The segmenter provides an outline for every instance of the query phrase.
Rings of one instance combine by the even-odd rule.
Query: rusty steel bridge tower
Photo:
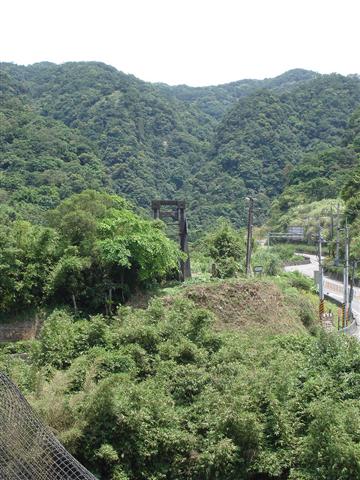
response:
[[[152,207],[154,219],[161,219],[170,218],[174,224],[178,225],[179,242],[181,251],[185,253],[187,256],[186,260],[180,260],[179,271],[181,282],[191,277],[191,272],[190,259],[188,245],[188,224],[185,212],[185,201],[173,200],[152,200]],[[161,207],[172,207],[172,209],[162,211]]]

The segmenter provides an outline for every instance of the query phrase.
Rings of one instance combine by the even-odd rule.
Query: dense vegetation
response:
[[[25,67],[1,63],[1,140],[0,149],[1,197],[13,213],[24,219],[41,221],[43,209],[55,207],[64,197],[87,188],[103,189],[123,195],[147,210],[154,197],[187,198],[194,236],[198,236],[201,226],[210,226],[217,217],[224,216],[239,226],[244,225],[246,205],[244,199],[249,192],[256,193],[258,200],[257,222],[262,223],[267,214],[272,200],[287,187],[285,195],[281,200],[281,208],[286,210],[293,196],[295,202],[336,197],[348,178],[348,171],[358,164],[357,155],[348,147],[350,134],[356,127],[356,113],[347,129],[349,119],[360,102],[360,81],[356,76],[320,75],[302,70],[293,70],[276,78],[261,81],[245,80],[215,87],[194,88],[183,86],[152,85],[97,62],[57,64],[43,63]]]
[[[317,232],[319,216],[332,237],[330,212],[339,205],[351,225],[352,259],[360,256],[360,80],[357,76],[322,75],[297,69],[264,81],[244,80],[226,85],[201,88],[149,84],[98,62],[55,64],[43,63],[27,67],[0,64],[0,316],[6,318],[33,308],[47,311],[38,340],[0,347],[0,365],[19,385],[34,406],[71,452],[103,480],[217,479],[280,480],[352,480],[360,477],[359,368],[360,348],[356,340],[319,332],[312,282],[296,274],[281,274],[283,263],[295,252],[288,247],[254,248],[253,259],[271,279],[239,279],[244,270],[244,231],[233,228],[246,225],[247,195],[255,195],[255,220],[260,224],[270,217],[268,226],[282,232],[290,225],[307,225],[309,235]],[[185,287],[167,288],[144,309],[121,306],[135,293],[147,299],[143,289],[176,276],[180,252],[164,233],[161,221],[149,221],[144,215],[154,197],[187,198],[193,238],[198,237],[193,262],[203,272]]]
[[[155,87],[102,64],[92,63],[69,63],[61,66],[50,64],[39,64],[28,68],[4,65],[2,69],[9,82],[17,82],[28,102],[29,115],[40,115],[46,125],[50,126],[56,121],[65,129],[85,139],[91,150],[78,153],[83,154],[81,167],[99,156],[110,188],[115,192],[130,198],[139,205],[148,209],[152,199],[159,196],[174,197],[179,189],[183,191],[184,186],[205,154],[212,129],[212,119],[196,109],[184,105],[175,99],[164,99]],[[11,99],[19,97],[16,92],[5,92]],[[27,152],[24,144],[23,161],[27,162]],[[88,181],[82,167],[77,170]],[[11,118],[17,112],[4,112]],[[82,142],[78,141],[76,146],[81,147]],[[99,174],[94,172],[98,179]]]
[[[73,193],[80,192],[86,188],[103,189],[107,183],[104,167],[99,158],[92,152],[88,141],[76,131],[67,127],[61,122],[44,117],[37,113],[26,96],[22,83],[9,77],[6,73],[0,72],[0,90],[1,94],[0,109],[0,217],[13,218],[17,216],[24,219],[39,221],[44,211],[55,207],[60,201]]]
[[[359,146],[360,126],[360,108],[357,108],[350,117],[348,124],[342,136],[341,146],[328,149],[316,155],[312,154],[307,154],[299,165],[292,170],[288,177],[287,185],[283,191],[272,203],[271,216],[268,224],[271,229],[285,232],[289,225],[304,225],[308,239],[318,233],[319,220],[323,228],[322,235],[328,242],[326,250],[329,256],[326,262],[327,270],[341,277],[343,268],[344,250],[344,229],[346,221],[350,228],[350,261],[358,261],[360,252],[360,243],[359,194],[360,190],[359,171],[360,150]],[[340,215],[340,266],[334,266],[335,254],[335,242],[338,210]],[[355,275],[359,279],[359,268]]]
[[[214,316],[208,311],[198,307],[190,300],[175,297],[172,302],[154,300],[146,311],[123,308],[110,320],[97,315],[89,320],[76,320],[64,311],[55,311],[45,322],[39,340],[30,346],[30,358],[26,363],[19,357],[0,356],[0,366],[15,379],[48,424],[52,426],[70,451],[103,479],[119,480],[132,479],[250,479],[255,480],[285,479],[352,480],[360,475],[358,411],[359,407],[358,370],[360,347],[355,340],[335,335],[311,336],[307,334],[270,336],[263,330],[216,333],[213,329]],[[294,305],[299,295],[288,285],[282,301]]]
[[[131,292],[163,278],[167,275],[176,274],[180,253],[176,245],[168,239],[162,230],[162,223],[144,219],[132,212],[128,204],[119,197],[88,190],[64,200],[55,210],[49,210],[45,226],[21,220],[10,221],[0,227],[0,312],[12,315],[27,309],[47,305],[72,305],[76,315],[79,309],[88,312],[101,311],[111,316],[114,305],[126,300]]]
[[[345,78],[335,75],[331,75],[314,79],[283,93],[261,90],[241,99],[226,115],[217,128],[213,143],[210,159],[198,178],[208,183],[207,199],[216,198],[223,207],[221,214],[231,217],[236,222],[241,224],[240,216],[245,207],[243,199],[248,191],[256,193],[260,210],[256,217],[261,219],[261,212],[269,206],[269,200],[280,194],[286,188],[284,195],[280,197],[280,208],[286,211],[289,206],[314,200],[337,197],[351,170],[358,162],[358,157],[353,151],[342,147],[349,118],[354,109],[360,102],[360,81],[355,78]]]
[[[286,187],[282,193],[273,203],[273,224],[280,226],[289,225],[289,219],[295,213],[291,211],[302,205],[314,203],[315,211],[321,200],[324,206],[328,203],[328,213],[338,203],[342,203],[339,198],[340,194],[343,200],[347,201],[356,194],[355,180],[359,166],[359,156],[360,150],[357,144],[360,130],[357,119],[360,115],[359,107],[350,118],[348,125],[343,134],[341,146],[330,148],[318,154],[307,154],[301,163],[290,172]],[[349,219],[353,219],[356,214],[348,212]],[[327,199],[336,199],[336,201],[327,203]],[[351,202],[356,202],[355,198],[351,198]],[[307,210],[312,211],[311,206]],[[314,216],[318,215],[314,212]]]

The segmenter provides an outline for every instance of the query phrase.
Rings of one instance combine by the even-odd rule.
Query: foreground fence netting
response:
[[[95,480],[97,479],[75,459],[66,450],[47,427],[41,422],[19,390],[7,376],[0,372],[0,480]]]

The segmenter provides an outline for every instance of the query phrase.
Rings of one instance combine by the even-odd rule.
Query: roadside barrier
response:
[[[325,280],[324,285],[324,289],[328,291],[329,292],[335,293],[341,295],[343,295],[343,285],[334,283],[334,282],[327,280]],[[359,299],[360,301],[360,292],[354,289],[354,293],[353,298],[355,299]]]

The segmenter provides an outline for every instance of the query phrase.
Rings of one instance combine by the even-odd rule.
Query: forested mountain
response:
[[[359,145],[360,133],[360,108],[357,108],[351,116],[342,138],[339,146],[332,147],[319,152],[313,151],[304,155],[303,160],[291,170],[287,178],[286,186],[282,193],[273,201],[271,221],[272,226],[284,229],[291,221],[298,206],[313,203],[316,211],[320,201],[327,199],[327,203],[322,203],[325,211],[329,201],[340,196],[349,203],[347,210],[349,220],[354,218],[354,208],[358,201],[357,194],[360,190],[357,179],[359,170],[360,149]]]
[[[0,196],[3,207],[2,212],[13,217],[17,214],[31,220],[39,219],[43,211],[54,207],[65,197],[88,188],[102,189],[106,187],[109,182],[102,162],[93,152],[89,141],[77,131],[69,128],[63,122],[44,117],[38,113],[26,94],[23,83],[11,77],[5,73],[0,77],[1,95],[0,122]],[[9,207],[4,209],[4,203]]]
[[[245,196],[255,192],[261,209],[257,213],[258,222],[265,218],[272,200],[289,185],[310,175],[309,171],[317,163],[321,172],[331,164],[338,173],[345,166],[352,167],[357,164],[357,155],[346,150],[348,120],[360,102],[360,80],[357,76],[321,75],[298,68],[273,79],[257,80],[243,80],[224,85],[198,88],[147,83],[101,63],[83,62],[58,65],[44,62],[27,67],[1,63],[1,143],[0,147],[1,199],[23,218],[40,218],[42,209],[55,207],[61,200],[72,193],[91,188],[118,193],[148,211],[152,199],[158,197],[187,198],[193,231],[211,225],[216,217],[225,216],[240,226],[245,220]],[[337,179],[328,173],[330,188],[316,189],[315,197],[325,198]]]
[[[224,117],[217,127],[214,135],[208,160],[195,180],[195,185],[201,192],[207,184],[207,199],[212,198],[215,204],[222,206],[217,213],[227,215],[228,211],[236,223],[243,221],[240,213],[244,211],[243,200],[249,190],[255,193],[263,209],[268,207],[269,200],[280,194],[289,183],[303,181],[312,174],[318,180],[308,185],[309,200],[337,196],[343,183],[339,179],[346,170],[355,166],[358,162],[357,155],[351,150],[344,148],[348,142],[348,119],[360,101],[360,83],[358,78],[327,75],[312,79],[305,84],[297,85],[290,91],[278,92],[262,89],[240,99]]]
[[[255,222],[266,220],[278,231],[314,212],[317,221],[323,209],[336,208],[340,197],[351,227],[351,259],[360,259],[360,77],[321,74],[295,69],[274,79],[242,81],[205,88],[149,84],[102,63],[84,62],[59,65],[43,63],[26,67],[0,63],[0,323],[7,323],[5,341],[11,328],[35,317],[40,330],[35,340],[0,345],[0,369],[18,385],[36,411],[76,458],[103,480],[187,479],[248,480],[352,480],[360,477],[359,369],[360,343],[353,337],[322,332],[313,281],[295,273],[282,273],[284,262],[295,256],[289,245],[254,249],[252,265],[262,265],[263,277],[245,278],[245,231],[233,228],[246,224],[247,195],[255,195]],[[206,233],[192,248],[193,280],[176,283],[179,261],[185,257],[159,220],[151,221],[138,213],[150,212],[151,200],[157,197],[187,199],[192,239]],[[13,468],[13,445],[18,444],[16,427],[13,433],[6,429],[0,440],[5,461],[0,460],[0,472]],[[20,456],[18,460],[28,467],[29,449]],[[215,219],[227,216],[214,227]],[[49,467],[46,454],[42,466]]]
[[[118,72],[113,68],[98,64],[70,64],[60,67],[50,64],[42,64],[27,68],[7,66],[9,73],[21,80],[28,98],[31,98],[33,109],[50,122],[55,119],[73,131],[86,137],[91,144],[93,154],[100,156],[105,167],[113,189],[131,198],[141,206],[148,207],[150,200],[160,194],[173,197],[189,175],[189,165],[194,165],[202,158],[207,147],[207,139],[211,137],[210,121],[202,114],[188,109],[176,100],[170,102],[162,98],[153,86]]]
[[[199,109],[217,119],[220,119],[226,112],[228,108],[232,107],[239,98],[246,96],[261,88],[288,90],[299,84],[318,76],[315,72],[299,69],[294,69],[276,77],[262,80],[254,80],[250,79],[237,81],[222,85],[203,87],[190,87],[186,85],[170,86],[163,84],[157,84],[163,94],[165,94],[170,98],[175,96],[178,99],[189,104],[196,105]]]

